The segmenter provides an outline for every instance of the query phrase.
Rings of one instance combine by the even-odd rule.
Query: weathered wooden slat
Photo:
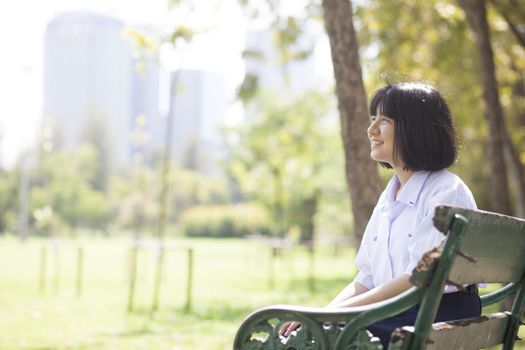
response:
[[[467,261],[461,261],[461,257],[457,257],[449,275],[449,280],[457,284],[468,284],[484,282],[497,283],[504,283],[512,281],[518,281],[521,276],[522,272],[525,267],[521,266],[525,260],[525,256],[522,257],[518,257],[515,259],[521,259],[523,262],[511,261],[505,259],[478,257],[476,257],[476,263],[471,263]]]
[[[433,323],[426,349],[429,350],[448,350],[452,349],[459,350],[481,349],[502,343],[504,338],[505,332],[510,316],[508,313],[497,313],[472,319],[452,322]]]
[[[525,220],[515,218],[498,214],[481,211],[474,211],[460,208],[445,206],[438,206],[436,210],[434,221],[435,226],[444,233],[448,231],[452,217],[456,214],[461,214],[470,221],[462,240],[461,251],[467,258],[458,255],[448,279],[458,284],[468,284],[482,281],[489,282],[510,282],[519,280],[525,268]]]
[[[441,205],[436,207],[435,214],[433,221],[435,226],[442,232],[446,233],[449,227],[451,220],[456,213],[464,216],[469,220],[471,227],[476,227],[478,230],[480,225],[488,225],[493,227],[497,227],[499,231],[514,231],[525,226],[525,219],[518,218],[487,211],[479,210],[474,210],[457,207],[453,207],[446,205]]]
[[[426,343],[425,350],[476,350],[496,345],[502,343],[504,338],[506,329],[510,316],[509,312],[502,312],[470,319],[457,321],[434,323],[430,331],[429,337]],[[389,348],[399,350],[410,349],[410,342],[413,337],[414,327],[410,326],[406,326],[401,329],[397,329],[392,335],[391,342]]]

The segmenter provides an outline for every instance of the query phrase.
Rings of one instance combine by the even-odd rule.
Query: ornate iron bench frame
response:
[[[381,342],[365,329],[370,324],[395,315],[420,303],[420,307],[415,325],[395,330],[390,341],[389,349],[477,349],[504,343],[503,349],[512,349],[521,323],[521,318],[525,310],[525,220],[483,211],[444,206],[438,206],[434,218],[434,225],[447,236],[444,245],[438,246],[424,254],[409,280],[415,286],[398,296],[372,305],[334,310],[320,308],[280,305],[262,308],[249,315],[239,328],[234,341],[234,350],[319,350],[382,349]],[[508,296],[515,294],[512,310],[469,319],[432,324],[434,319],[445,284],[463,285],[482,282],[506,283],[505,287],[481,297],[483,307],[497,303]],[[284,323],[293,320],[301,322],[301,328],[288,338],[279,337],[279,330]]]

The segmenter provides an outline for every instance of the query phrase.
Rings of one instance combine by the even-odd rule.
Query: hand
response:
[[[292,322],[287,322],[282,325],[280,330],[279,333],[280,336],[287,337],[295,330],[301,326],[301,323],[294,321]]]

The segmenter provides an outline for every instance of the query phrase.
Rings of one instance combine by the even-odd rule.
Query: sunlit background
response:
[[[53,94],[49,85],[45,86],[46,69],[50,81],[56,80],[53,69],[61,64],[60,56],[64,57],[64,53],[78,50],[77,56],[85,53],[71,45],[75,40],[74,31],[84,27],[96,28],[92,36],[123,32],[120,38],[114,37],[114,44],[129,45],[128,60],[137,59],[137,47],[133,47],[133,38],[125,35],[127,29],[136,29],[153,39],[155,57],[148,77],[158,83],[158,91],[149,98],[155,100],[160,117],[164,117],[169,107],[169,94],[170,74],[179,70],[190,70],[216,76],[217,84],[222,85],[217,93],[222,95],[221,102],[224,106],[223,115],[216,117],[220,123],[236,122],[244,118],[243,108],[236,100],[236,90],[244,78],[245,63],[241,55],[246,48],[249,32],[253,41],[254,33],[267,30],[268,23],[265,19],[254,21],[247,20],[236,1],[215,1],[197,4],[198,10],[171,9],[167,1],[135,2],[115,1],[23,1],[2,4],[1,18],[3,31],[0,36],[4,48],[0,68],[2,77],[0,91],[5,98],[1,100],[0,119],[2,165],[12,167],[20,153],[33,147],[42,126],[42,117],[54,117],[45,111],[45,94]],[[160,38],[169,35],[181,22],[198,32],[191,44],[183,50],[177,50],[171,45],[162,43]],[[314,63],[317,75],[330,80],[331,74],[327,42],[322,40],[317,49],[320,53]],[[57,41],[59,33],[48,33],[46,45],[46,31],[53,21],[64,26],[61,31],[70,31],[71,41]],[[86,62],[75,62],[70,68],[81,71],[82,65],[94,59],[99,54],[91,49],[91,57],[85,57]],[[270,32],[260,39],[257,50],[266,45],[267,51],[271,43]],[[63,71],[62,76],[67,75],[77,85],[68,85],[74,89],[82,86],[83,81]],[[105,19],[118,26],[106,31],[99,24]],[[303,6],[298,2],[282,11],[297,12]],[[46,67],[45,60],[46,47],[51,50],[52,60]],[[77,33],[86,47],[88,38]],[[100,64],[93,73],[102,72]],[[108,56],[114,55],[118,50],[113,52],[105,51]],[[106,49],[99,45],[98,49],[101,53]],[[110,73],[106,79],[113,80]],[[120,130],[124,135],[128,130]]]
[[[275,303],[325,305],[356,273],[353,263],[361,232],[354,232],[354,219],[345,170],[345,156],[357,149],[344,150],[329,42],[323,21],[321,1],[217,0],[62,0],[0,1],[0,310],[0,349],[230,349],[236,331],[245,316],[258,307]],[[389,82],[420,80],[435,84],[449,101],[462,143],[458,162],[451,168],[470,186],[481,209],[498,211],[491,191],[494,172],[487,152],[491,131],[486,118],[480,57],[463,9],[454,0],[362,0],[352,2],[364,85],[367,94]],[[506,155],[508,171],[508,215],[525,216],[524,156],[525,151],[525,6],[509,7],[506,1],[495,0],[487,7],[499,95],[508,133]],[[384,185],[393,174],[381,168],[379,182]],[[368,149],[368,141],[359,146]]]

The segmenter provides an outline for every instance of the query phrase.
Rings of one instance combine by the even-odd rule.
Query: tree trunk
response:
[[[507,177],[507,171],[504,159],[504,134],[506,132],[502,109],[500,102],[496,78],[492,46],[491,45],[486,9],[484,0],[457,0],[459,4],[463,9],[465,13],[470,26],[475,34],[477,46],[480,58],[483,82],[483,96],[485,103],[485,109],[484,114],[489,126],[489,159],[491,170],[491,194],[492,210],[505,214],[511,214],[511,209],[509,195],[509,189]]]
[[[352,3],[348,0],[323,0],[324,20],[327,33],[329,37],[336,84],[336,91],[341,123],[341,129],[345,158],[346,176],[351,200],[354,219],[354,236],[358,246],[381,191],[381,184],[377,164],[370,159],[369,152],[369,143],[366,133],[369,122],[366,97],[359,58],[357,40],[352,20]]]
[[[506,146],[508,143],[507,151],[510,155],[512,164],[512,171],[516,193],[516,216],[523,218],[525,218],[525,168],[521,160],[520,155],[515,146],[510,135],[506,134]],[[525,83],[523,73],[512,61],[511,63],[511,67],[517,78],[512,88],[512,100],[511,109],[514,115],[513,118],[518,127],[525,127]]]
[[[504,131],[503,137],[505,153],[505,159],[511,173],[511,177],[515,195],[515,216],[525,218],[525,168],[520,159],[520,155],[515,146],[510,135]],[[525,86],[522,71],[516,67],[515,63],[511,59],[511,69],[517,78],[512,87],[512,100],[511,109],[514,115],[514,121],[519,126],[525,126],[525,111],[519,101],[525,101]],[[521,46],[525,47],[525,31],[520,31],[517,24],[511,18],[511,13],[517,17],[525,20],[525,11],[517,12],[519,7],[507,0],[503,1],[497,1],[493,0],[492,3],[507,23],[517,41]]]
[[[525,184],[524,177],[525,173],[523,165],[520,160],[520,156],[516,149],[510,136],[506,130],[504,131],[503,136],[505,160],[509,168],[514,189],[513,190],[515,194],[515,215],[522,218],[525,218]]]
[[[525,74],[511,61],[511,66],[513,71],[517,78],[512,88],[512,108],[515,113],[515,117],[514,119],[518,126],[519,127],[525,127]]]
[[[492,0],[491,2],[495,9],[497,10],[507,23],[511,32],[513,33],[517,41],[525,48],[525,28],[523,28],[523,23],[525,23],[525,7],[521,5],[515,0]]]
[[[303,243],[310,243],[313,241],[315,234],[315,216],[317,212],[318,206],[319,194],[317,191],[310,196],[301,201],[302,212],[304,213],[304,219],[301,220],[302,225],[301,230],[301,234],[300,241]]]

